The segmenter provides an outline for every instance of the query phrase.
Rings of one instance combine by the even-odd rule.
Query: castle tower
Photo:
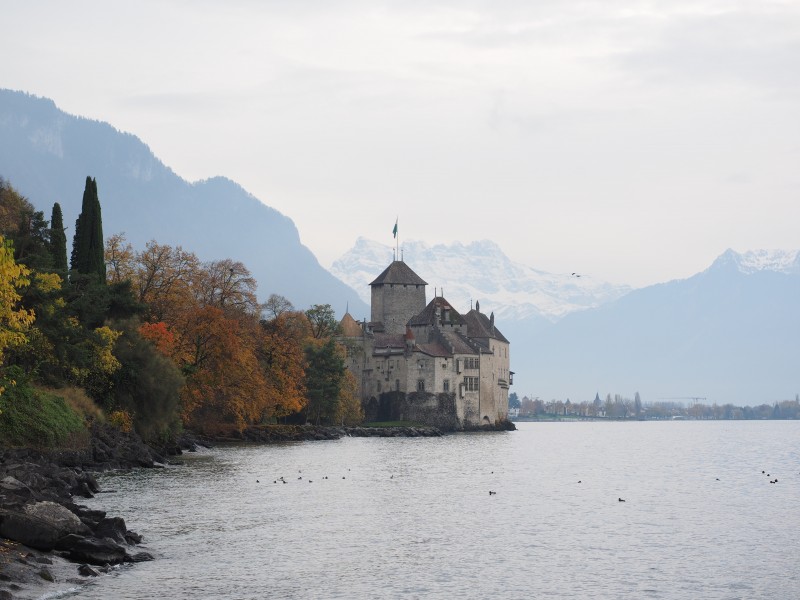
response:
[[[426,304],[425,287],[427,283],[402,261],[394,260],[371,284],[371,322],[376,323],[382,323],[386,334],[406,334],[406,323],[425,308]]]

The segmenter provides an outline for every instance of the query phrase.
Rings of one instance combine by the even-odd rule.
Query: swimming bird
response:
[[[583,482],[580,480],[576,483],[580,483],[579,484]]]
[[[627,502],[624,499],[620,498],[618,498],[618,502]]]
[[[259,483],[261,482],[257,479],[256,482]]]
[[[496,495],[496,491],[491,491],[490,489],[489,494],[490,495]]]

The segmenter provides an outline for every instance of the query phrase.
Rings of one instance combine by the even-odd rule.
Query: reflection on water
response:
[[[569,423],[520,424],[518,432],[411,439],[363,438],[269,446],[225,447],[185,456],[183,466],[102,477],[101,486],[118,493],[100,495],[89,503],[125,517],[129,527],[145,535],[145,546],[158,560],[122,568],[70,596],[82,598],[370,598],[800,598],[796,561],[800,554],[800,422],[769,422]],[[780,481],[772,485],[763,470]]]

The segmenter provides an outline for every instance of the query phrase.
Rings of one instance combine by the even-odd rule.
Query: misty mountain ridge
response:
[[[797,340],[800,335],[800,312],[796,307],[800,292],[799,250],[756,250],[740,253],[728,249],[705,270],[691,277],[633,290],[622,298],[591,310],[569,315],[555,325],[536,331],[536,344],[523,348],[515,367],[529,369],[525,381],[541,390],[540,396],[584,400],[598,392],[622,393],[632,397],[636,390],[649,400],[666,397],[706,397],[709,403],[756,404],[794,398],[800,390],[800,362],[797,357]]]
[[[545,319],[553,322],[570,313],[596,307],[625,295],[632,288],[598,281],[588,276],[576,277],[569,274],[553,274],[511,261],[494,241],[485,240],[462,243],[428,245],[424,242],[411,240],[403,242],[401,250],[402,259],[428,283],[430,295],[435,291],[444,296],[460,311],[465,312],[478,300],[484,311],[494,311],[501,329],[503,322],[514,322],[529,319]],[[330,266],[331,272],[358,292],[365,303],[371,301],[369,284],[393,259],[394,248],[360,236],[352,248]]]
[[[233,181],[223,177],[216,177],[192,183],[185,181],[155,157],[147,145],[134,135],[118,131],[109,124],[66,114],[51,100],[9,90],[0,90],[0,174],[49,218],[52,203],[61,203],[69,240],[80,208],[86,175],[96,178],[102,211],[105,236],[123,232],[135,249],[142,250],[148,241],[183,247],[207,261],[229,258],[243,262],[259,283],[259,296],[264,300],[271,292],[285,296],[299,309],[328,302],[340,313],[349,305],[362,313],[367,310],[356,293],[321,267],[312,253],[301,244],[298,232],[291,219],[264,204]]]

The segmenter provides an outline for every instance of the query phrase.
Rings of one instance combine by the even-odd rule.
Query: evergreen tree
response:
[[[66,272],[68,267],[67,263],[66,238],[62,212],[60,205],[56,202],[53,206],[51,217],[49,243],[50,252],[53,262],[53,268],[58,272]]]
[[[106,282],[106,267],[104,257],[104,248],[101,211],[98,195],[96,181],[87,176],[81,211],[76,223],[71,260],[71,269],[83,274],[96,274],[101,282]]]

